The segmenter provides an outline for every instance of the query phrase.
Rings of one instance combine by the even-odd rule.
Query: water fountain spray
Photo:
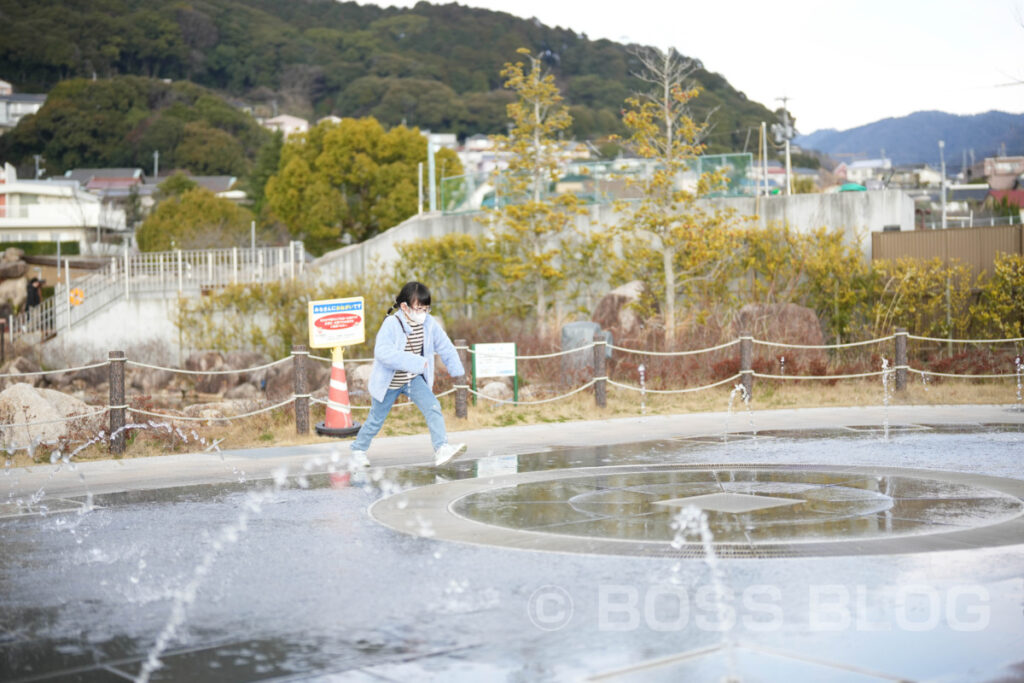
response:
[[[883,394],[884,416],[883,424],[884,432],[884,440],[889,441],[889,435],[890,425],[889,416],[890,394],[890,385],[889,378],[891,371],[889,367],[889,363],[886,358],[882,358],[882,374]]]
[[[704,562],[708,569],[712,587],[717,620],[723,631],[723,643],[727,666],[727,676],[722,679],[721,683],[740,683],[733,644],[727,633],[731,627],[728,607],[726,603],[730,595],[726,587],[724,573],[714,549],[713,537],[706,513],[694,505],[685,506],[673,517],[670,527],[675,532],[671,545],[673,549],[680,550],[687,545],[689,536],[696,537],[701,546]]]
[[[646,394],[645,381],[645,365],[641,363],[638,367],[640,388],[641,388],[641,414],[645,415],[646,412],[645,407],[645,398]]]
[[[1016,356],[1015,361],[1016,387],[1017,410],[1020,412],[1024,411],[1024,403],[1022,403],[1022,376],[1024,376],[1024,363],[1021,356]]]

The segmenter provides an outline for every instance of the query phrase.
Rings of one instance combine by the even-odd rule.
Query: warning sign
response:
[[[351,298],[314,301],[309,302],[309,336],[311,348],[330,348],[358,344],[365,341],[365,324],[364,301],[361,296]]]

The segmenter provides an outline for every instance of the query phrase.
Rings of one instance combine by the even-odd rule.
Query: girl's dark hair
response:
[[[388,310],[387,315],[389,315],[403,303],[410,305],[414,303],[418,303],[422,306],[431,306],[431,295],[429,289],[421,283],[417,282],[408,282],[403,286],[394,303]]]

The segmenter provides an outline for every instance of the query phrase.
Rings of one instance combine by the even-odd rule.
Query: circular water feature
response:
[[[371,508],[372,517],[392,528],[415,535],[417,528],[430,528],[433,538],[522,549],[584,553],[700,557],[704,549],[696,542],[673,548],[673,519],[681,509],[693,506],[707,514],[717,556],[736,558],[893,554],[992,547],[1024,542],[1024,481],[982,474],[900,467],[757,463],[642,463],[534,471],[460,479],[417,488],[379,501]]]

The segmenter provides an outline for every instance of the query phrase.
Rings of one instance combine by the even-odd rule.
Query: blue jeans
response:
[[[406,394],[422,413],[425,418],[430,434],[434,452],[447,442],[446,430],[440,405],[422,374],[417,376],[400,388],[387,390],[383,402],[373,399],[369,414],[351,446],[351,450],[367,451],[372,440],[380,430],[395,401],[400,394]]]

